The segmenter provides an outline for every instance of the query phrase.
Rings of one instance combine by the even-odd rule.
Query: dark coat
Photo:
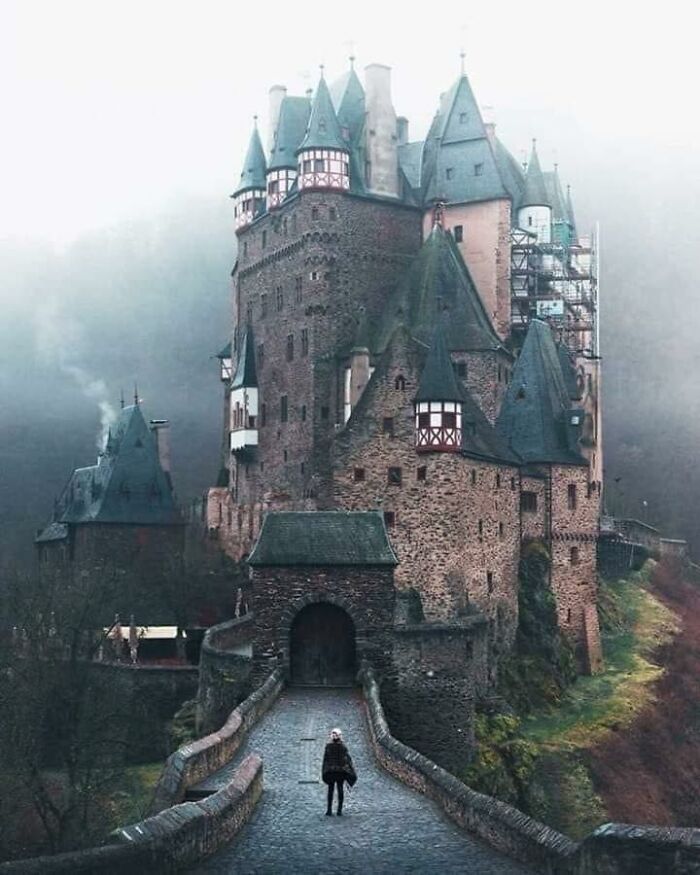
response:
[[[352,788],[356,781],[356,776],[352,760],[345,744],[341,741],[332,741],[327,743],[325,748],[322,767],[322,779],[326,784],[330,784],[334,781],[345,780]]]

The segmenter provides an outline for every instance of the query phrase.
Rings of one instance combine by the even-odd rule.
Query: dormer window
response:
[[[451,168],[446,168],[445,175],[447,180],[451,180],[453,178],[454,172],[454,168],[449,167]]]
[[[483,175],[484,165],[483,163],[476,163],[474,166],[474,174],[475,176],[479,176]]]
[[[460,124],[466,124],[468,119],[468,114],[465,112],[461,112],[459,115],[459,120]]]

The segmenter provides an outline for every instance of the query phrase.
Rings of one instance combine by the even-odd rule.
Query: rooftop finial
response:
[[[537,138],[532,138],[532,146],[533,152],[536,148],[537,140]]]
[[[257,113],[253,116],[254,126],[257,130],[258,117]]]
[[[466,53],[463,47],[460,52],[460,65],[461,75],[464,76],[465,74],[465,63]]]
[[[319,67],[320,71],[321,79],[324,79],[324,64],[320,64]]]
[[[558,173],[558,162],[554,162],[554,169],[555,173]]]
[[[354,68],[355,56],[356,55],[352,54],[349,57],[350,67],[352,71]]]
[[[139,400],[137,384],[135,381],[134,386],[134,402],[135,406],[139,406]]]
[[[124,409],[125,404],[124,391],[122,387],[120,390],[120,409]]]

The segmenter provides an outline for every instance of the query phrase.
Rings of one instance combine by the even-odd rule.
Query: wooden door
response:
[[[317,603],[302,609],[293,622],[290,637],[291,680],[294,684],[321,686],[342,686],[354,684],[356,668],[354,623],[343,609],[329,603]]]

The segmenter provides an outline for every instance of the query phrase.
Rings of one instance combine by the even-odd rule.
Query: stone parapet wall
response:
[[[565,836],[538,822],[509,805],[493,798],[475,792],[426,757],[397,740],[390,732],[381,703],[379,689],[371,669],[364,665],[362,675],[371,742],[378,760],[385,769],[408,786],[434,800],[449,817],[461,827],[478,836],[495,848],[512,857],[535,867],[536,871],[544,873],[566,872],[570,859],[576,853],[577,845]]]
[[[597,829],[582,842],[571,869],[572,875],[672,875],[689,875],[700,871],[700,829],[629,825],[625,824],[605,824]]]
[[[251,691],[252,660],[250,654],[245,653],[252,639],[252,613],[242,617],[211,627],[205,635],[200,654],[197,717],[198,731],[204,734],[212,731],[223,724],[229,714]]]
[[[266,713],[277,698],[284,684],[282,671],[274,671],[262,686],[257,689],[231,713],[228,719],[219,730],[180,748],[168,758],[155,790],[151,811],[155,814],[181,802],[185,797],[188,789],[208,777],[227,763],[238,750],[252,727]]]
[[[225,787],[203,800],[180,804],[138,823],[117,830],[112,836],[112,844],[80,851],[1,864],[0,871],[3,875],[69,875],[98,872],[102,875],[121,875],[140,872],[169,873],[181,870],[212,854],[232,839],[249,819],[262,792],[263,784],[263,766],[259,756],[251,753],[239,766]]]

